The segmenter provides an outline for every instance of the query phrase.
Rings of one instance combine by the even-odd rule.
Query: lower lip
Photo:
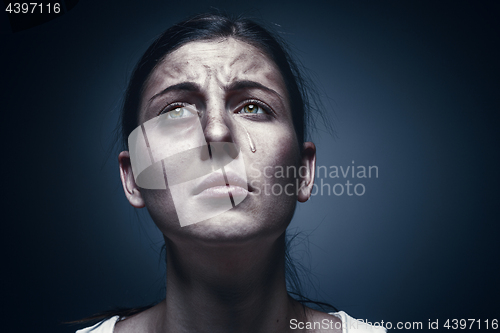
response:
[[[245,189],[241,187],[237,186],[230,185],[228,186],[217,186],[206,189],[199,193],[195,195],[196,197],[207,198],[228,198],[230,192],[233,197],[245,197],[249,192]]]

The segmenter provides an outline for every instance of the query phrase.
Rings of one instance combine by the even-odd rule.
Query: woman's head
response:
[[[122,139],[126,146],[128,136],[138,125],[138,115],[144,86],[153,70],[166,56],[181,46],[193,41],[220,40],[226,38],[232,38],[252,45],[267,55],[276,65],[283,79],[289,97],[297,139],[300,145],[304,142],[306,131],[306,124],[305,120],[308,97],[303,86],[303,82],[297,66],[288,53],[280,39],[261,26],[250,20],[238,18],[234,19],[216,14],[203,14],[181,22],[169,28],[151,44],[138,63],[129,82],[122,113]]]
[[[250,239],[258,236],[275,238],[282,234],[292,217],[297,200],[306,201],[310,194],[314,176],[315,148],[311,142],[304,143],[304,102],[288,57],[281,46],[266,30],[248,20],[232,21],[222,16],[204,15],[184,22],[169,29],[150,47],[137,66],[127,92],[123,118],[124,135],[128,135],[141,124],[139,133],[143,132],[152,158],[157,155],[172,156],[172,152],[188,152],[157,163],[165,178],[166,190],[143,189],[134,182],[128,152],[120,153],[120,163],[125,192],[131,204],[137,207],[147,207],[154,221],[167,237],[227,241]],[[217,143],[230,143],[227,153],[231,156],[230,147],[237,148],[232,161],[206,178],[186,179],[179,185],[178,180],[187,173],[191,175],[210,164],[217,154]],[[188,214],[206,215],[204,222],[181,228],[181,205],[187,207]],[[169,130],[153,136],[159,126],[155,119],[167,119]],[[204,152],[202,144],[208,142],[208,149]],[[178,195],[180,185],[184,195]],[[152,141],[161,143],[153,147]],[[220,185],[214,175],[220,177]]]

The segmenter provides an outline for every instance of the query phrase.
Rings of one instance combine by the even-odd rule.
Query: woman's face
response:
[[[156,140],[157,150],[173,150],[176,154],[170,167],[170,172],[202,169],[216,158],[216,149],[225,150],[231,158],[220,165],[227,165],[218,172],[223,182],[193,180],[195,189],[179,199],[172,185],[165,190],[145,189],[135,185],[131,178],[130,165],[126,151],[120,155],[120,163],[125,191],[130,202],[137,207],[146,206],[156,224],[166,237],[179,240],[232,241],[252,240],[256,237],[277,237],[283,233],[292,217],[297,199],[305,202],[309,196],[314,176],[315,151],[313,143],[306,143],[302,150],[297,144],[286,88],[277,66],[257,48],[244,42],[230,39],[191,42],[170,53],[153,71],[145,85],[138,120],[139,124],[152,124],[160,117],[169,121],[168,138],[160,136],[148,140]],[[203,216],[205,207],[209,218],[181,227],[179,207],[181,203],[191,213]],[[232,207],[214,215],[214,208],[225,198],[226,203],[228,191],[232,192]],[[175,177],[165,175],[170,185]],[[225,148],[223,142],[230,143]]]

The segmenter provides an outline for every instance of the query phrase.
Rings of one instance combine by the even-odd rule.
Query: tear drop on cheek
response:
[[[245,131],[247,135],[248,141],[249,139],[250,151],[251,149],[252,153],[255,153],[256,152],[256,148],[254,143],[249,133],[246,129],[245,127]]]
[[[243,124],[239,123],[244,130],[246,134],[249,144],[251,152],[254,153],[256,152],[256,147],[254,142],[248,131]]]

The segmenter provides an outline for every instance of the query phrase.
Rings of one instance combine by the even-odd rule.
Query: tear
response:
[[[253,154],[254,153],[256,152],[256,148],[254,143],[249,133],[246,128],[242,125],[242,126],[245,131],[249,142],[250,150],[251,150]]]

